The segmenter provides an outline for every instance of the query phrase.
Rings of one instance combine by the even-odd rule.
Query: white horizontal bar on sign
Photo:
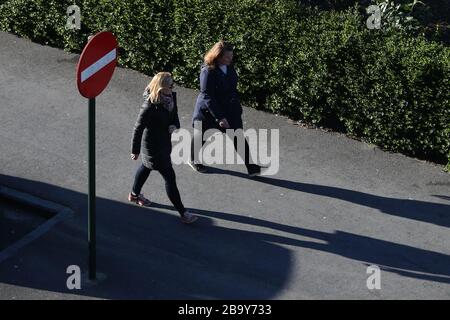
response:
[[[82,71],[81,76],[81,82],[83,82],[89,78],[97,72],[115,59],[116,59],[116,48],[115,48],[94,63],[84,70]]]

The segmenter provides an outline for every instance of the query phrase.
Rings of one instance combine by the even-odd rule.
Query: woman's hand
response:
[[[220,120],[219,123],[220,127],[227,129],[231,127],[230,126],[226,118],[224,118]]]
[[[130,157],[132,160],[137,160],[139,156],[139,154],[131,154]]]
[[[175,125],[170,125],[168,131],[169,129],[169,133],[171,134],[177,129]]]

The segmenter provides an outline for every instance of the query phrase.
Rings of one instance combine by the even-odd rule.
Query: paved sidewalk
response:
[[[245,128],[280,128],[280,172],[274,176],[249,179],[242,165],[219,165],[207,174],[197,174],[185,165],[175,166],[179,188],[185,205],[202,217],[194,226],[183,225],[167,199],[160,174],[153,172],[143,190],[156,203],[154,207],[145,209],[130,205],[126,200],[138,162],[129,161],[131,132],[142,101],[140,95],[150,78],[135,71],[117,68],[109,86],[97,100],[97,149],[98,271],[106,275],[106,281],[71,292],[66,286],[66,267],[78,264],[85,272],[87,265],[87,101],[78,94],[75,81],[75,67],[79,56],[53,48],[39,45],[6,33],[0,33],[0,184],[60,204],[73,210],[74,214],[0,264],[0,299],[127,299],[131,298],[175,299],[450,299],[450,174],[443,172],[442,167],[397,154],[389,153],[339,134],[293,126],[286,118],[244,108]],[[177,87],[181,126],[188,129],[197,91]],[[366,285],[368,264],[381,267],[381,290],[369,290]]]

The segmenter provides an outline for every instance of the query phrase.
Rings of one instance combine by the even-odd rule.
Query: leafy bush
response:
[[[388,150],[396,151],[443,163],[450,160],[450,48],[427,39],[422,35],[411,36],[406,30],[395,28],[369,30],[366,26],[367,16],[358,5],[340,11],[326,10],[300,4],[295,0],[245,0],[237,1],[209,0],[81,0],[76,2],[81,8],[82,30],[66,30],[66,8],[74,2],[67,0],[0,0],[0,29],[18,34],[38,42],[60,47],[73,52],[81,52],[88,35],[104,30],[111,30],[116,36],[120,46],[120,64],[149,74],[162,70],[173,71],[176,81],[189,87],[198,88],[198,74],[203,55],[210,46],[222,37],[235,45],[236,67],[240,77],[239,87],[245,105],[285,115],[297,120],[333,128],[376,144]],[[333,9],[336,2],[324,0],[323,5]],[[346,8],[356,1],[345,1]]]

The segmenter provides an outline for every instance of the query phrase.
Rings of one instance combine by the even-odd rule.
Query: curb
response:
[[[0,185],[0,198],[4,198],[18,202],[43,211],[51,212],[54,216],[26,235],[5,249],[0,252],[0,264],[15,254],[22,248],[29,244],[43,235],[58,223],[72,215],[74,212],[68,208],[50,201],[46,200],[9,188]]]

